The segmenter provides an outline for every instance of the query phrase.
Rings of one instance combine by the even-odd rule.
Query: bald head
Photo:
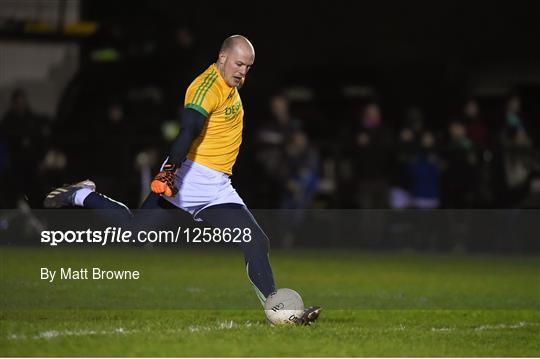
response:
[[[235,48],[242,48],[242,50],[250,51],[255,57],[255,51],[253,46],[249,40],[245,37],[241,35],[232,35],[224,40],[220,49],[220,52],[227,52]]]
[[[246,74],[254,63],[255,55],[254,47],[248,39],[240,35],[234,35],[227,38],[222,44],[216,64],[222,77],[230,87],[239,87],[244,82]]]

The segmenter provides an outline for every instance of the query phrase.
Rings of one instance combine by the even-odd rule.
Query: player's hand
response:
[[[170,197],[174,196],[178,191],[177,187],[175,185],[175,179],[176,165],[167,163],[163,168],[154,178],[151,183],[151,190],[155,193],[164,195]]]

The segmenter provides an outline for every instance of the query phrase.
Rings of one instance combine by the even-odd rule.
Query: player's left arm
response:
[[[207,116],[200,112],[190,108],[184,108],[182,113],[181,130],[173,142],[170,150],[168,159],[161,172],[157,174],[151,183],[151,187],[152,191],[159,194],[163,194],[170,197],[176,194],[178,190],[174,183],[175,173],[177,169],[186,157],[193,141],[199,136],[207,120]]]

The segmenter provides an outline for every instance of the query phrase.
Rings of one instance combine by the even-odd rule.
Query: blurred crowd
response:
[[[253,130],[247,145],[250,149],[241,163],[256,170],[257,176],[240,190],[256,193],[250,197],[251,207],[292,209],[315,208],[409,209],[464,208],[535,208],[540,204],[534,198],[537,193],[540,167],[535,135],[532,131],[532,119],[524,117],[520,95],[514,92],[506,98],[500,109],[498,119],[486,119],[478,100],[471,98],[463,103],[461,116],[449,119],[445,127],[431,127],[419,107],[409,108],[399,126],[382,118],[384,110],[376,100],[363,99],[346,129],[330,123],[327,130],[338,134],[339,139],[331,144],[314,141],[306,129],[305,120],[292,115],[290,99],[280,93],[269,98],[264,118]],[[40,209],[43,196],[52,187],[86,176],[95,180],[103,191],[136,207],[148,192],[147,184],[166,153],[168,146],[179,130],[179,120],[162,121],[153,126],[144,123],[139,126],[127,117],[121,101],[112,99],[91,113],[93,118],[70,127],[59,121],[34,113],[25,91],[17,88],[12,95],[10,105],[0,122],[0,165],[3,194],[0,204],[2,208],[13,208],[25,205]],[[145,117],[155,122],[159,112],[150,115],[143,111]],[[73,127],[82,126],[83,135]]]
[[[447,92],[442,102],[461,102],[450,116],[447,109],[429,110],[421,106],[402,107],[408,102],[395,94],[391,97],[376,90],[351,98],[336,93],[329,96],[316,96],[310,101],[292,95],[285,80],[276,78],[276,73],[250,72],[242,103],[246,111],[242,149],[235,168],[234,184],[251,208],[298,209],[302,208],[421,209],[448,208],[536,208],[540,206],[540,134],[536,123],[540,111],[525,111],[534,100],[517,91],[489,99],[473,97],[458,101],[462,93]],[[158,169],[179,129],[179,108],[189,81],[211,61],[192,31],[183,24],[175,22],[152,39],[129,36],[116,25],[86,43],[79,70],[64,90],[54,116],[48,117],[35,112],[25,89],[15,89],[0,120],[0,208],[32,207],[41,209],[43,196],[54,187],[88,178],[96,182],[100,191],[136,208],[149,191],[148,183]],[[337,98],[325,109],[320,109],[326,97]],[[332,90],[331,78],[322,84],[326,92]],[[392,87],[392,82],[377,86],[379,91]],[[116,55],[114,61],[102,53],[109,54],[112,48]],[[302,74],[295,81],[302,84]]]
[[[325,150],[309,140],[300,120],[290,115],[287,98],[280,96],[272,97],[270,104],[273,120],[258,130],[257,157],[270,183],[269,194],[277,188],[281,188],[281,195],[274,205],[283,208],[374,208],[383,209],[490,208],[536,207],[540,204],[531,199],[536,193],[540,171],[540,162],[530,129],[531,122],[523,116],[519,94],[510,94],[505,100],[500,112],[500,119],[484,119],[478,100],[471,98],[464,102],[461,116],[449,119],[445,128],[432,127],[418,107],[409,108],[400,127],[383,120],[383,110],[378,102],[368,99],[361,102],[357,118],[341,133],[339,143],[334,143],[330,155],[322,156],[319,150]]]

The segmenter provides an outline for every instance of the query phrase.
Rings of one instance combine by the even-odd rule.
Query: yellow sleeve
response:
[[[207,117],[217,108],[221,100],[219,91],[216,82],[218,75],[215,71],[206,76],[196,79],[189,87],[186,93],[185,102],[185,108],[190,108],[195,110]]]

